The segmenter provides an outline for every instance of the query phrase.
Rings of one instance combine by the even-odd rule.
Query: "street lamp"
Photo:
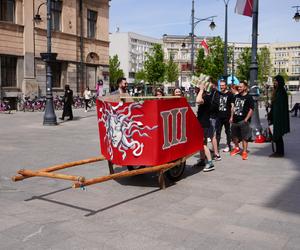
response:
[[[191,27],[192,25],[191,34],[191,66],[192,76],[194,73],[194,44],[195,40],[194,33],[195,28],[198,23],[204,21],[209,21],[211,22],[209,26],[212,30],[216,27],[216,25],[213,20],[216,16],[212,16],[205,18],[199,19],[201,18],[196,18],[194,15],[195,11],[194,6],[194,0],[192,2],[192,15],[191,13],[192,20]]]
[[[52,21],[51,4],[54,0],[47,0],[46,2],[41,4],[38,8],[37,14],[35,15],[34,20],[38,22],[42,20],[39,14],[39,10],[40,8],[43,4],[47,4],[47,52],[45,53],[40,53],[42,59],[46,64],[46,103],[44,115],[43,125],[54,126],[52,125],[57,125],[57,120],[54,109],[53,97],[52,88],[52,82],[53,78],[52,71],[52,64],[56,62],[57,53],[52,53],[51,50],[51,45],[52,25]]]
[[[260,121],[259,115],[258,104],[259,91],[257,83],[258,75],[257,51],[257,47],[258,27],[258,4],[259,0],[253,0],[252,21],[252,45],[251,54],[250,75],[250,89],[249,94],[253,97],[255,105],[254,106],[254,110],[253,115],[251,121],[251,126],[253,133],[252,135],[255,137],[261,134],[262,128]]]
[[[300,6],[292,6],[292,8],[296,8],[296,13],[294,15],[293,19],[297,22],[299,22],[300,21],[300,17],[299,10]]]
[[[224,67],[223,76],[226,82],[227,82],[228,72],[228,4],[230,0],[223,0],[225,5],[225,27],[224,44]]]

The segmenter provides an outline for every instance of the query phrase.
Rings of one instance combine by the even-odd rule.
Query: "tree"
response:
[[[223,74],[224,66],[224,43],[220,37],[216,37],[212,39],[208,42],[208,43],[210,50],[210,52],[205,59],[204,64],[204,68],[203,73],[212,77],[213,81],[215,81],[220,78]]]
[[[144,64],[144,69],[146,73],[146,77],[148,82],[154,84],[158,83],[162,83],[164,81],[165,71],[166,67],[164,61],[164,55],[161,44],[155,44],[152,50],[154,52],[150,54],[146,53],[147,58]]]
[[[251,55],[251,48],[247,48],[246,46],[242,52],[239,57],[237,61],[237,76],[239,80],[245,80],[249,81],[250,77],[250,73]]]
[[[122,69],[118,68],[120,67],[120,62],[118,56],[119,55],[115,55],[111,58],[110,56],[109,61],[109,74],[110,90],[115,89],[118,87],[117,84],[117,79],[121,77],[124,77],[124,73]]]
[[[173,57],[174,56],[171,56],[169,62],[168,60],[168,64],[166,66],[166,78],[167,82],[171,82],[170,83],[174,82],[178,80],[179,72],[178,65],[174,62]]]
[[[201,73],[203,73],[205,64],[205,55],[203,47],[202,49],[201,47],[198,51],[196,60],[195,73],[196,76],[200,76]]]
[[[142,81],[146,81],[147,79],[146,73],[143,69],[141,70],[137,72],[136,72],[135,76],[135,80],[138,82]]]
[[[268,78],[271,74],[272,65],[270,56],[270,52],[268,48],[266,47],[265,47],[261,49],[259,54],[258,55],[258,80],[260,84],[265,84],[263,83],[267,82]]]

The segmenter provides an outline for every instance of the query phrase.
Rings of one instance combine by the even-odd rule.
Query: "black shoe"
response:
[[[207,172],[212,171],[215,169],[213,164],[211,164],[207,163],[204,168],[203,171],[203,172]]]
[[[219,155],[215,155],[213,159],[215,161],[221,161],[221,156]]]
[[[72,118],[70,118],[66,120],[68,120],[69,121],[74,119]]]
[[[63,120],[65,119],[61,117],[58,119]]]
[[[284,157],[284,154],[280,154],[280,153],[275,152],[272,154],[268,156],[271,158],[280,158]]]

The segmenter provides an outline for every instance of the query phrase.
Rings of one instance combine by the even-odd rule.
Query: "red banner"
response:
[[[196,152],[203,149],[203,131],[194,113],[188,104],[185,98],[175,98],[173,99],[147,100],[142,102],[118,103],[108,102],[97,100],[98,120],[99,131],[101,151],[104,156],[113,163],[119,165],[142,165],[153,166],[173,161]]]

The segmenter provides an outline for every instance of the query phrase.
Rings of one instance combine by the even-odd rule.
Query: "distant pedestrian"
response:
[[[223,152],[230,152],[231,150],[231,132],[230,123],[229,121],[231,116],[231,112],[233,105],[233,99],[234,97],[232,93],[228,90],[226,81],[221,79],[220,84],[220,90],[221,90],[219,94],[220,95],[219,102],[220,100],[219,107],[219,111],[217,115],[216,127],[217,143],[219,148],[220,143],[222,128],[224,125],[226,137],[226,142],[227,146],[223,149]]]
[[[197,165],[201,166],[205,166],[204,167],[203,171],[206,172],[214,170],[214,165],[212,161],[212,157],[209,149],[207,145],[207,142],[208,138],[212,138],[214,134],[213,128],[210,120],[210,116],[211,96],[205,91],[205,87],[203,83],[198,86],[199,87],[199,91],[196,98],[196,102],[199,106],[198,107],[197,116],[198,120],[201,125],[203,129],[204,137],[204,150],[200,152],[200,160]],[[207,160],[207,164],[205,161],[205,156]]]
[[[92,97],[92,94],[89,88],[90,87],[86,87],[86,88],[83,94],[84,96],[85,107],[85,111],[86,113],[88,108],[91,109],[91,106],[89,106],[90,101]]]
[[[180,89],[182,88],[176,87],[173,92],[173,96],[184,96],[183,91]]]
[[[283,77],[281,75],[277,75],[274,79],[274,89],[271,102],[271,110],[269,114],[268,118],[270,122],[273,126],[273,132],[272,139],[275,143],[276,149],[274,153],[269,156],[271,157],[284,157],[284,148],[283,135],[290,132],[289,110],[288,107],[288,98],[286,90],[284,86],[285,84]]]
[[[73,120],[72,106],[73,104],[73,91],[71,90],[69,85],[65,85],[64,103],[63,111],[62,115],[63,116],[59,119],[64,120],[65,116],[67,116],[70,118],[67,120]]]
[[[164,96],[164,93],[162,89],[160,88],[156,88],[155,91],[154,95],[158,97],[160,97]]]
[[[103,92],[102,94],[103,88],[103,80],[100,80],[100,78],[97,82],[96,87],[96,93],[97,97],[100,96],[102,96]]]
[[[300,111],[300,103],[296,103],[290,111],[291,113],[294,112],[294,115],[291,116],[296,117],[297,117],[298,111],[299,109]]]
[[[238,89],[239,93],[234,98],[234,104],[232,109],[230,121],[232,124],[231,128],[233,143],[235,144],[235,148],[231,152],[231,157],[241,152],[239,145],[239,142],[242,142],[242,147],[243,149],[241,153],[243,161],[248,159],[248,154],[247,150],[248,146],[248,141],[251,137],[251,132],[250,123],[254,108],[254,101],[252,97],[248,93],[248,85],[246,81],[244,81],[239,83]]]

